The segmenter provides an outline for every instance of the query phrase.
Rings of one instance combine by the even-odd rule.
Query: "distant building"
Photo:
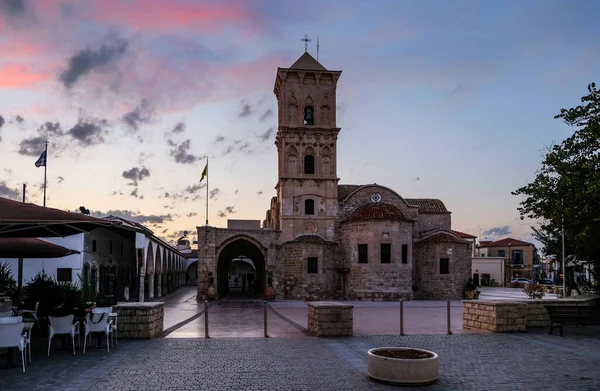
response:
[[[541,275],[543,268],[533,267],[541,264],[538,251],[535,245],[531,243],[512,238],[506,238],[501,240],[489,242],[481,242],[477,247],[478,256],[485,257],[499,257],[505,259],[504,283],[508,284],[511,279],[520,277],[537,280],[544,276]]]
[[[81,253],[60,258],[38,259],[25,259],[23,263],[23,285],[27,283],[37,274],[43,272],[61,282],[69,282],[81,284],[98,298],[114,303],[118,301],[146,301],[166,295],[184,284],[185,266],[185,255],[154,235],[152,231],[138,223],[115,216],[109,216],[104,218],[121,223],[108,228],[99,228],[88,232],[62,238],[58,237],[43,238],[44,240]],[[0,259],[9,263],[15,277],[18,264],[18,259]]]

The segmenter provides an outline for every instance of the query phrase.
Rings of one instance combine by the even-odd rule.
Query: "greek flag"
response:
[[[40,156],[36,162],[35,161],[35,166],[37,167],[46,166],[47,158],[47,151],[44,151]]]

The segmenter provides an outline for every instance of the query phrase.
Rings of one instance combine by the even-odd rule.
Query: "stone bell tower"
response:
[[[275,82],[274,91],[278,101],[278,130],[275,143],[278,150],[278,169],[277,198],[280,214],[279,226],[282,233],[281,240],[285,242],[303,234],[316,234],[327,240],[333,240],[335,220],[338,212],[337,187],[337,139],[340,129],[336,124],[336,86],[342,71],[329,71],[306,51],[290,68],[278,68]]]

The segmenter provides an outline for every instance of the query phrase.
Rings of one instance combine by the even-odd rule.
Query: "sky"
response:
[[[344,71],[338,83],[338,174],[341,184],[383,184],[407,198],[439,198],[452,213],[452,228],[492,240],[508,237],[531,241],[531,221],[519,220],[519,198],[510,193],[533,180],[546,148],[570,136],[574,130],[553,117],[564,107],[577,106],[591,81],[600,82],[600,2],[594,0],[456,1],[353,0],[257,1],[151,0],[0,0],[0,196],[21,200],[23,183],[27,185],[27,201],[42,204],[44,169],[34,166],[48,139],[47,206],[76,211],[83,205],[97,215],[116,214],[141,222],[169,242],[205,223],[206,186],[198,181],[208,158],[209,225],[226,228],[227,219],[264,219],[277,183],[277,153],[274,140],[277,129],[277,104],[273,91],[277,67],[288,67],[303,54],[305,33],[312,39],[307,50],[316,57],[317,36],[320,44],[319,62],[328,69]]]

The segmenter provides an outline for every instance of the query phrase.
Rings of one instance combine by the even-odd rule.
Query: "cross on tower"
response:
[[[308,45],[309,44],[307,43],[312,41],[312,39],[309,39],[307,34],[305,34],[304,38],[301,38],[301,41],[304,42],[305,46],[305,52],[307,52]]]

